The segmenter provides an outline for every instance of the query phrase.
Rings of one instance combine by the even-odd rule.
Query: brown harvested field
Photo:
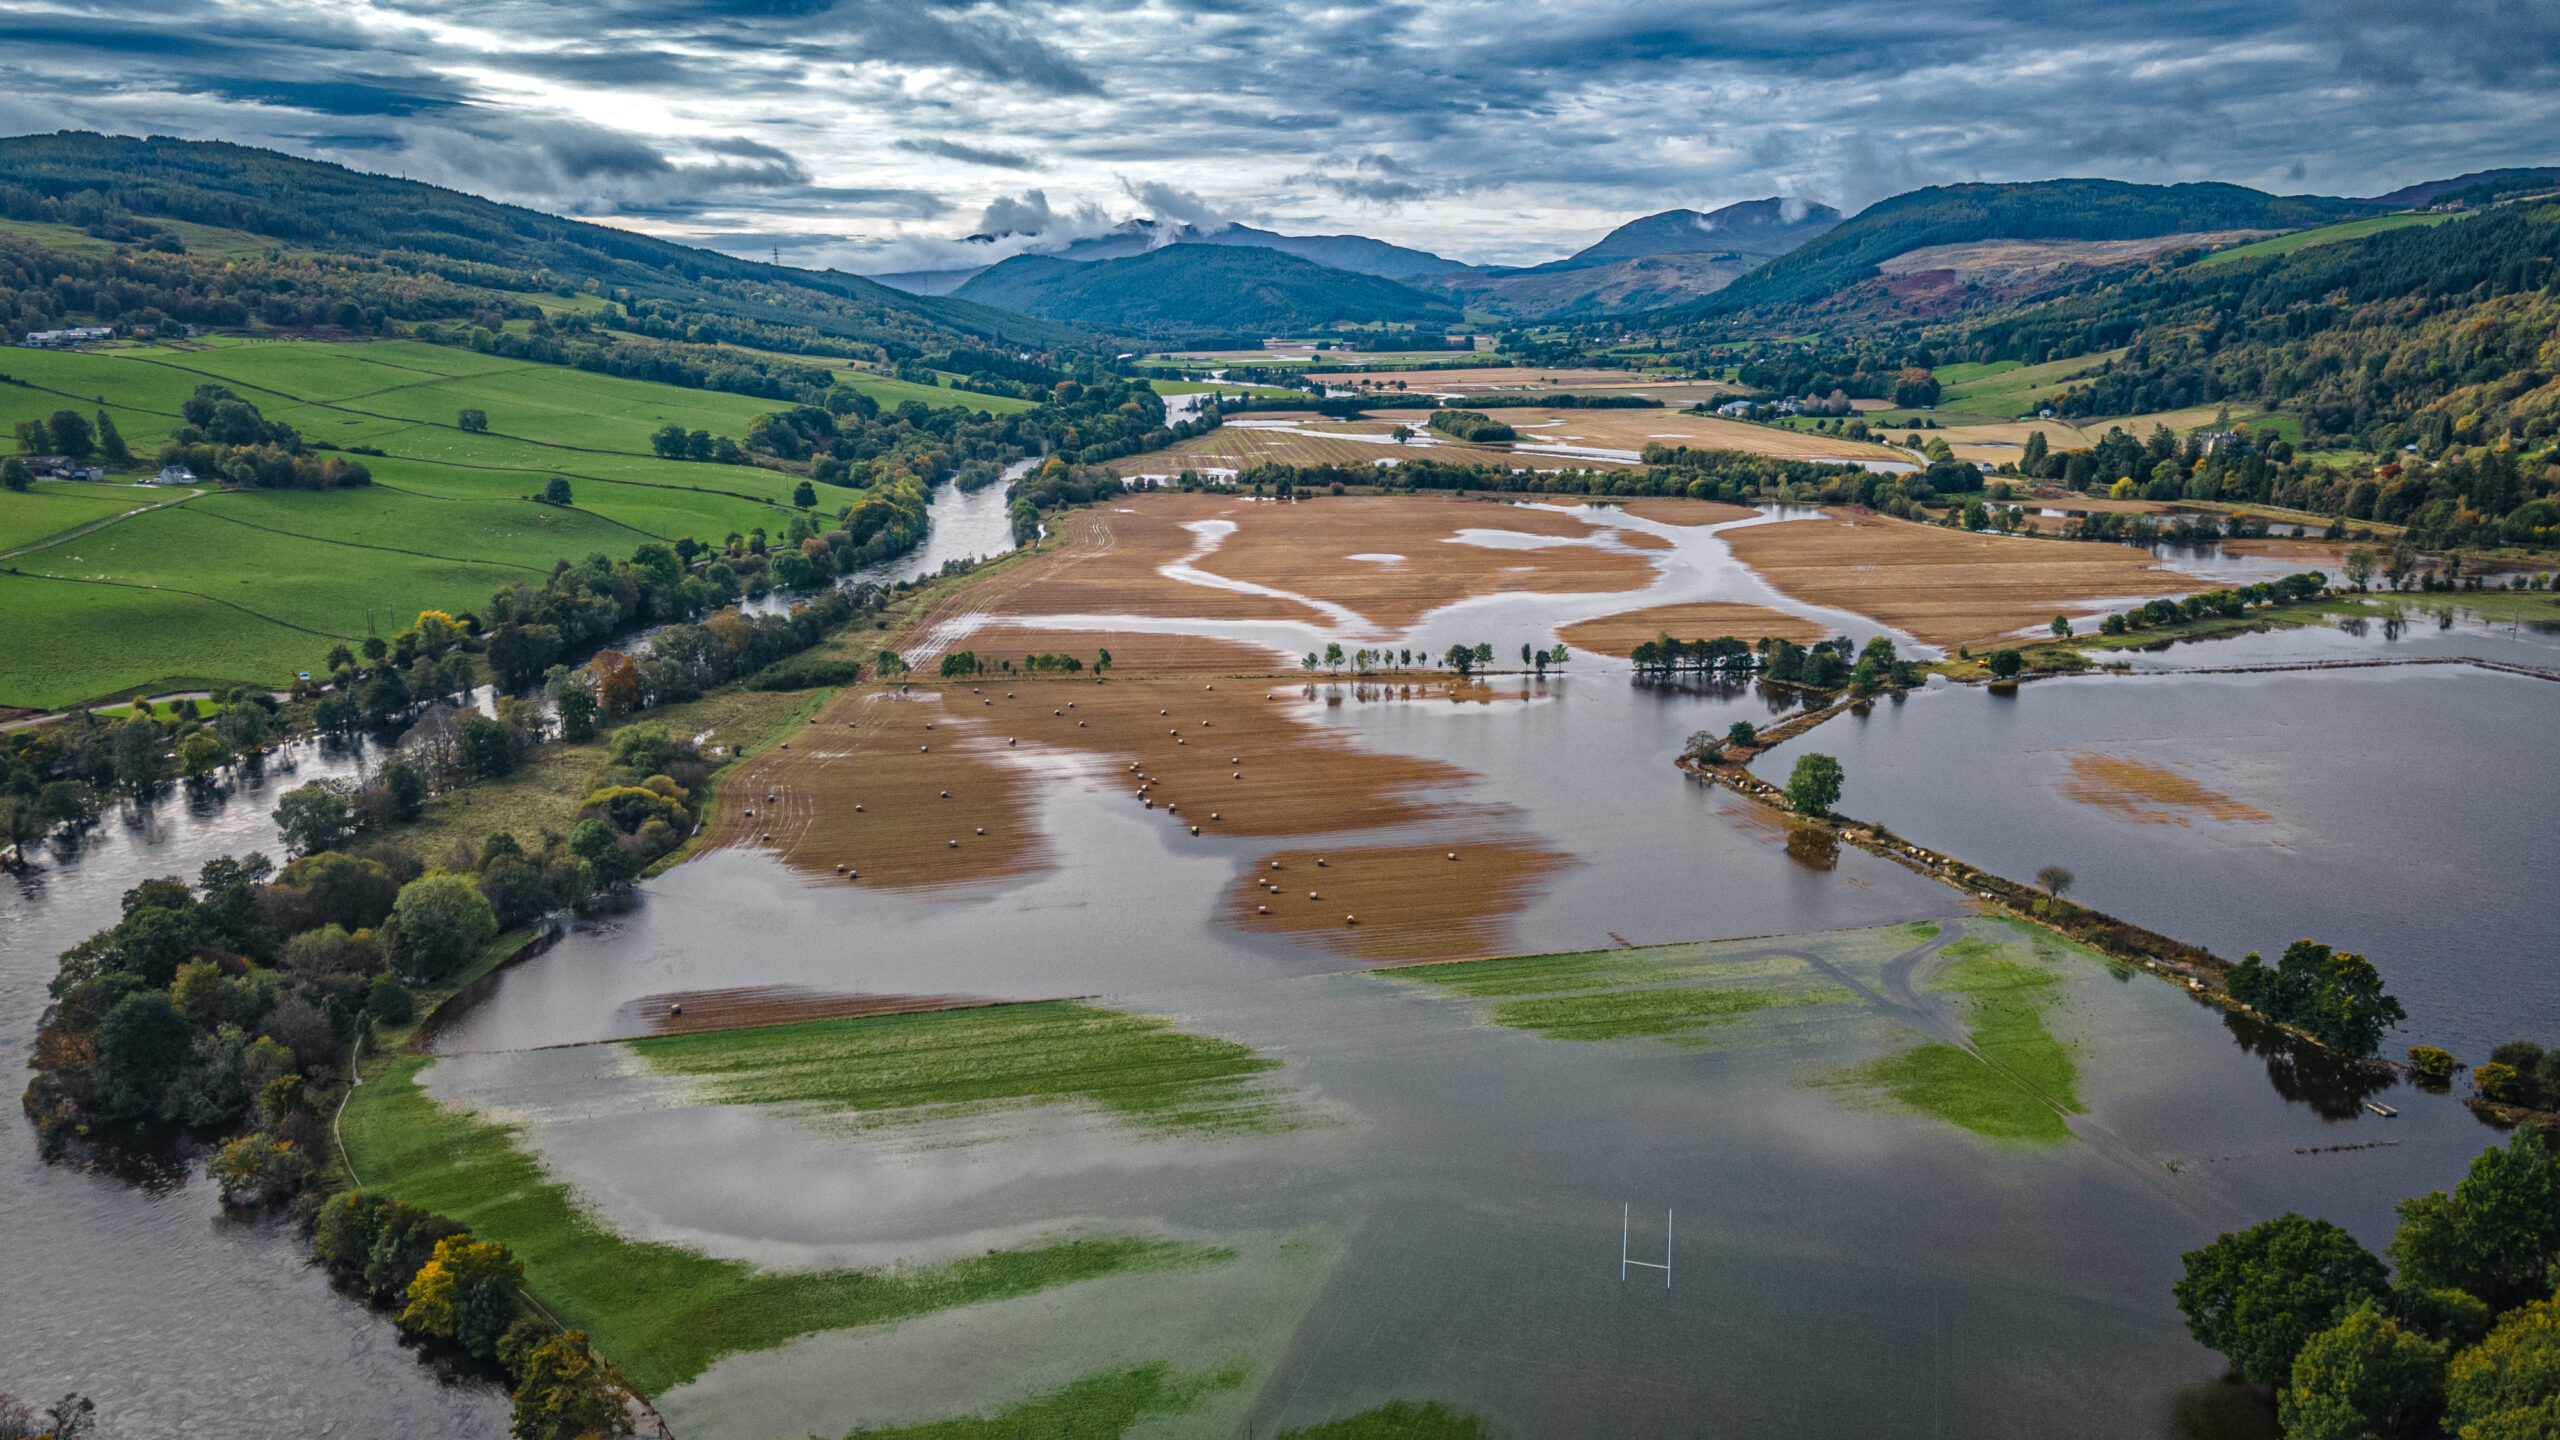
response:
[[[723,989],[665,992],[627,1002],[616,1011],[617,1033],[608,1039],[735,1029],[823,1019],[852,1018],[964,1008],[1000,1003],[992,998],[962,994],[856,994],[825,992],[794,985],[767,985]]]
[[[1446,495],[1317,497],[1292,504],[1160,492],[1074,513],[1061,522],[1049,549],[964,592],[963,601],[1002,615],[1137,614],[1171,617],[1321,621],[1321,612],[1291,600],[1203,586],[1158,574],[1200,544],[1184,523],[1227,519],[1239,527],[1194,564],[1202,571],[1347,607],[1380,626],[1409,624],[1431,610],[1467,597],[1503,591],[1587,593],[1641,589],[1654,578],[1653,564],[1634,551],[1661,547],[1658,537],[1630,535],[1612,550],[1576,543],[1531,550],[1497,549],[1455,542],[1461,529],[1502,530],[1566,540],[1592,540],[1602,530],[1570,515],[1519,506],[1463,501]],[[1359,555],[1400,557],[1393,560],[1354,560]]]
[[[1523,906],[1541,877],[1569,862],[1571,858],[1519,840],[1482,839],[1441,845],[1326,850],[1290,849],[1258,857],[1252,872],[1232,885],[1223,913],[1228,922],[1247,932],[1312,938],[1341,955],[1366,960],[1446,959],[1487,954],[1499,949],[1503,919]]]
[[[2122,500],[2100,497],[2067,496],[2057,499],[2021,498],[2013,502],[2032,509],[2047,508],[2079,513],[2157,514],[2165,513],[2168,507],[2160,502],[2128,499]]]
[[[1045,772],[1062,779],[1094,774],[1095,760],[1128,801],[1205,835],[1302,836],[1498,811],[1453,798],[1474,776],[1443,763],[1358,749],[1336,730],[1307,723],[1302,696],[1258,678],[1226,682],[1189,675],[1178,679],[981,678],[931,689],[847,691],[793,738],[793,747],[757,755],[725,788],[711,843],[769,848],[795,870],[830,883],[844,864],[864,886],[927,887],[1031,873],[1049,862],[1028,817],[1028,788]],[[1414,685],[1415,704],[1441,697],[1440,685]]]
[[[2264,822],[2271,818],[2266,812],[2200,785],[2190,777],[2165,767],[2120,756],[2083,752],[2069,755],[2073,776],[2063,784],[2063,793],[2074,801],[2111,810],[2134,823],[2189,825],[2193,816],[2233,822]]]
[[[958,716],[931,690],[846,689],[782,744],[753,757],[725,782],[706,843],[768,849],[794,870],[824,881],[907,888],[966,883],[1035,872],[1048,864],[1045,843],[1028,822],[1029,776],[1025,767],[996,758],[1007,746],[987,720]]]
[[[2307,569],[2342,570],[2347,552],[2354,546],[2344,542],[2329,542],[2283,538],[2225,540],[2221,546],[2227,554],[2275,559],[2297,564]]]
[[[2042,278],[2073,266],[2108,267],[2123,265],[2172,250],[2200,246],[2219,248],[2263,238],[2280,232],[2263,230],[2230,230],[2182,233],[2130,240],[1998,239],[1930,246],[1904,252],[1878,263],[1877,270],[1888,277],[1939,269],[1951,269],[1964,279],[1987,285],[2015,285]]]
[[[1689,527],[1704,526],[1751,518],[1759,512],[1748,507],[1725,504],[1721,502],[1684,499],[1642,498],[1621,502],[1618,507],[1627,515],[1652,522]]]
[[[1729,538],[1735,555],[1786,593],[1811,603],[1850,610],[1949,649],[2017,632],[2088,601],[2146,594],[2185,594],[2213,587],[2159,567],[2148,553],[2125,546],[1984,535],[1867,515],[1802,520],[1736,530]]]
[[[1744,603],[1702,602],[1659,606],[1619,613],[1567,626],[1556,633],[1572,648],[1626,658],[1635,646],[1667,633],[1680,640],[1710,639],[1729,636],[1753,642],[1764,636],[1784,638],[1804,645],[1828,637],[1827,629],[1808,620]]]

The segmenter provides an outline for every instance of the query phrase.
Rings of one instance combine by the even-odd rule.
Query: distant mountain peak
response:
[[[1574,256],[1520,273],[1550,273],[1657,255],[1723,253],[1766,259],[1792,251],[1841,223],[1844,217],[1838,209],[1799,197],[1775,196],[1727,205],[1709,213],[1679,208],[1628,221]]]

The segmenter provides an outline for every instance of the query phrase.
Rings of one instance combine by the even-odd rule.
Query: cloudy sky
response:
[[[0,132],[81,128],[250,142],[746,253],[873,272],[965,262],[958,238],[984,228],[1064,240],[1136,215],[1373,235],[1475,262],[1554,259],[1634,215],[1784,193],[1854,208],[1927,182],[2093,175],[2150,181],[2221,179],[2282,191],[2361,195],[2490,166],[2560,160],[2560,4],[2552,0],[2111,0],[1782,0],[1543,4],[1478,0],[1022,0],[662,0],[0,0]]]

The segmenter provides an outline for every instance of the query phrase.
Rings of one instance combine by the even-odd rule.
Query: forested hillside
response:
[[[2013,184],[1970,184],[1924,188],[1880,202],[1802,247],[1759,268],[1730,286],[1665,318],[1715,320],[1812,302],[1874,274],[1879,262],[1922,247],[1998,238],[2120,240],[2197,231],[2301,228],[2382,209],[2371,202],[2305,196],[2281,197],[2229,184],[2142,185],[2106,180],[2073,179]]]
[[[185,288],[201,305],[237,304],[253,318],[275,313],[310,324],[313,302],[326,302],[332,320],[345,302],[393,313],[392,297],[446,287],[482,296],[590,295],[612,300],[634,334],[662,340],[743,345],[782,352],[892,359],[916,355],[975,337],[1048,348],[1088,341],[1084,333],[951,300],[907,295],[853,275],[766,265],[424,185],[231,144],[64,133],[0,139],[0,217],[67,227],[172,259],[187,249],[174,221],[276,242],[258,259],[282,265],[290,253],[315,264],[312,274],[228,276],[222,264],[189,267]],[[87,304],[53,306],[106,321],[120,319]],[[331,278],[344,266],[358,277],[342,284]]]
[[[1462,318],[1453,304],[1386,279],[1340,270],[1268,249],[1174,244],[1137,257],[1079,263],[1041,256],[1018,256],[989,270],[954,292],[959,297],[1116,333],[1174,336],[1260,336],[1304,333],[1340,323],[1450,324]]]
[[[2505,208],[2447,225],[2392,230],[2356,241],[2220,265],[2190,266],[2091,295],[2040,306],[1972,331],[1972,358],[2034,361],[2130,346],[2122,362],[2057,402],[2068,415],[2126,414],[2228,402],[2297,412],[2310,443],[2352,443],[2387,452],[2413,440],[2433,449],[2509,436],[2524,441],[2547,441],[2560,426],[2560,269],[2560,206]]]

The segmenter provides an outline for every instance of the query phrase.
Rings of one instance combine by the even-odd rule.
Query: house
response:
[[[185,484],[194,482],[197,478],[188,467],[181,465],[169,465],[161,467],[154,478],[156,484]]]
[[[80,327],[44,331],[30,332],[19,341],[20,346],[28,348],[60,348],[112,338],[112,327]]]
[[[2235,431],[2206,431],[2197,433],[2192,437],[2199,445],[2202,452],[2209,454],[2226,446],[2245,446],[2245,437]]]

